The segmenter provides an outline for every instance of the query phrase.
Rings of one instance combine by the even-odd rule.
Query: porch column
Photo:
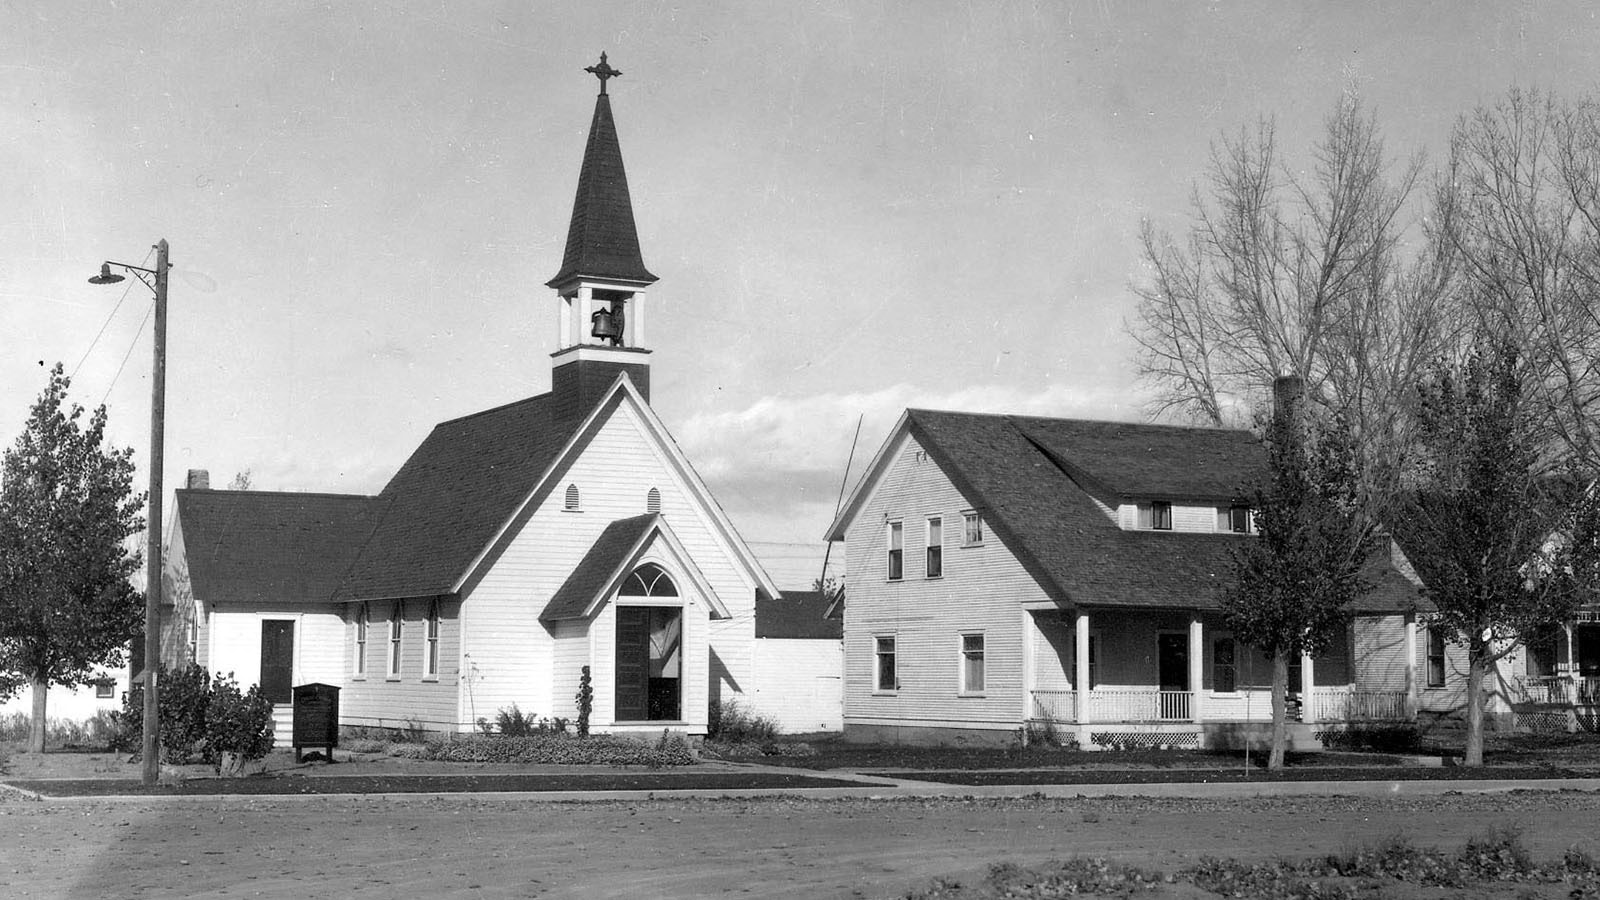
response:
[[[575,344],[593,343],[593,339],[590,332],[592,322],[591,317],[593,310],[593,291],[591,287],[583,286],[578,289],[579,311]]]
[[[1189,625],[1188,682],[1190,693],[1190,720],[1199,724],[1203,719],[1203,703],[1204,641],[1203,624],[1198,614],[1191,614]]]
[[[645,308],[647,304],[640,302],[644,296],[644,291],[636,291],[631,298],[634,302],[629,304],[628,319],[632,329],[632,338],[628,346],[635,347],[646,347],[645,326]]]
[[[1405,677],[1406,704],[1405,715],[1408,720],[1415,720],[1420,706],[1420,686],[1417,674],[1417,626],[1415,613],[1407,612],[1404,619]]]
[[[1074,634],[1075,642],[1074,667],[1075,705],[1075,721],[1080,723],[1088,721],[1088,715],[1090,698],[1089,671],[1089,633],[1090,621],[1087,612],[1080,608],[1076,618]]]
[[[558,327],[558,351],[571,346],[572,327],[571,323],[573,298],[569,296],[558,297],[557,309]]]
[[[1575,678],[1578,668],[1575,656],[1574,629],[1573,623],[1569,622],[1563,625],[1566,649],[1566,661],[1564,669],[1558,665],[1558,671],[1564,674],[1569,678]]]
[[[1300,691],[1302,700],[1301,715],[1301,723],[1309,723],[1316,721],[1313,691],[1315,682],[1312,656],[1305,654],[1301,654],[1301,680]]]

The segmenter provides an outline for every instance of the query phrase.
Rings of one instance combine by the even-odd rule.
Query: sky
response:
[[[1181,231],[1218,136],[1271,116],[1292,166],[1305,166],[1325,115],[1350,91],[1376,116],[1391,157],[1441,160],[1456,118],[1516,87],[1590,96],[1600,75],[1600,20],[1586,4],[1533,3],[694,2],[107,2],[0,0],[0,441],[13,441],[57,360],[73,375],[72,398],[109,407],[111,439],[134,450],[145,481],[149,442],[151,292],[132,280],[108,288],[85,282],[105,259],[149,266],[156,239],[171,242],[165,471],[168,493],[188,469],[208,469],[215,487],[248,469],[255,489],[376,493],[437,422],[547,391],[558,301],[544,284],[558,269],[597,82],[582,71],[604,51],[623,75],[609,84],[646,265],[661,278],[647,294],[654,407],[747,540],[819,542],[833,514],[859,420],[851,483],[907,406],[1143,421],[1149,406],[1126,325],[1135,311],[1140,221]]]

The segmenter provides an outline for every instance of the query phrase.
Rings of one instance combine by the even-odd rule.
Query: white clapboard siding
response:
[[[853,521],[847,536],[848,601],[845,607],[845,723],[876,724],[921,721],[959,721],[969,728],[1016,728],[1024,712],[1024,636],[1022,603],[1044,601],[1048,598],[986,524],[984,544],[963,548],[963,512],[974,508],[912,437],[907,434],[892,452],[889,470]],[[983,696],[959,696],[962,633],[982,633],[985,638],[985,688]],[[874,691],[876,637],[895,636],[900,689],[888,695]],[[944,519],[943,577],[925,578],[925,521],[936,514]],[[886,525],[890,519],[904,522],[905,548],[904,578],[896,583],[886,580]]]
[[[824,731],[839,731],[842,727],[841,693],[842,689],[843,657],[841,641],[826,639],[784,639],[764,638],[755,641],[754,656],[756,677],[754,691],[749,702],[754,713],[774,720],[784,733],[802,733]]]
[[[1407,685],[1406,630],[1404,617],[1400,615],[1383,616],[1358,616],[1352,620],[1353,656],[1356,688],[1363,690],[1404,691]],[[1418,668],[1419,679],[1423,670]]]
[[[340,667],[344,678],[340,701],[340,716],[342,724],[391,728],[417,726],[429,731],[451,731],[472,725],[458,710],[458,681],[460,677],[460,602],[443,600],[440,604],[439,671],[436,677],[424,676],[426,644],[426,619],[432,605],[427,601],[414,600],[403,603],[377,602],[367,603],[368,621],[365,674],[355,675],[355,623],[360,604],[348,605],[341,622],[343,658],[349,661]],[[402,624],[399,676],[388,676],[389,624],[398,609]]]
[[[537,617],[609,523],[645,513],[649,489],[656,488],[661,494],[661,512],[733,619],[709,631],[718,657],[741,687],[751,679],[749,642],[753,639],[755,586],[684,479],[674,470],[633,408],[624,403],[599,428],[577,459],[557,479],[464,599],[464,617],[472,670],[471,699],[478,716],[493,719],[497,711],[514,703],[528,715],[569,715],[579,667],[586,662],[595,667],[595,725],[609,722],[612,701],[599,684],[600,666],[612,666],[611,625],[602,614],[590,627],[587,660],[565,648],[558,654],[554,635]],[[686,711],[692,704],[703,729],[706,683],[690,678],[685,685]],[[578,487],[580,510],[564,509],[565,488],[570,484]],[[691,590],[687,578],[673,565],[666,566],[683,592]]]

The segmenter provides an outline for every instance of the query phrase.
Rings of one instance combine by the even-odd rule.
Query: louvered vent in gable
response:
[[[652,487],[647,494],[647,512],[651,514],[659,514],[661,511],[661,496],[660,491],[656,488]]]

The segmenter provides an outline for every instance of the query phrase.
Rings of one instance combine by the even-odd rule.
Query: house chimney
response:
[[[1275,377],[1273,384],[1273,417],[1282,419],[1291,420],[1298,415],[1300,405],[1303,401],[1305,392],[1304,378],[1296,374],[1286,374]]]
[[[191,469],[187,471],[186,488],[193,490],[210,490],[208,470],[202,469]]]

